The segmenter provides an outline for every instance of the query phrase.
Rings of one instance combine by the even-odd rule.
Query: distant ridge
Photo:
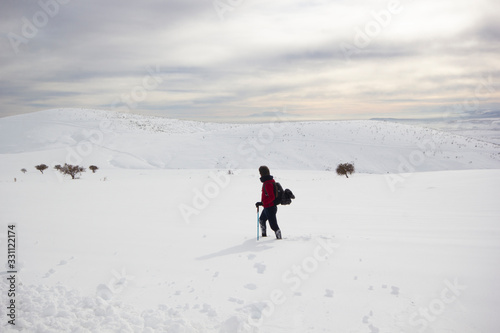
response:
[[[500,149],[497,145],[428,128],[393,122],[374,120],[264,123],[258,124],[229,124],[198,122],[99,110],[71,109],[56,109],[0,119],[0,150],[1,168],[11,168],[15,170],[37,163],[53,163],[78,162],[82,164],[98,164],[100,168],[119,168],[146,169],[153,168],[182,169],[253,169],[262,164],[269,164],[274,168],[294,170],[334,170],[337,164],[343,162],[354,162],[357,172],[376,173],[476,169],[500,169]]]
[[[485,111],[453,112],[443,113],[442,117],[432,118],[373,118],[370,120],[392,122],[428,127],[439,130],[469,137],[493,143],[500,145],[500,111],[490,110]]]

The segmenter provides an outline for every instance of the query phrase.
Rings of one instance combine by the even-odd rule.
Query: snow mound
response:
[[[35,285],[25,286],[21,284],[18,290],[18,313],[22,314],[16,321],[14,330],[12,325],[5,325],[2,331],[15,332],[22,330],[42,332],[158,332],[198,332],[211,331],[214,326],[220,325],[208,316],[200,316],[200,322],[186,320],[179,311],[164,305],[158,305],[155,309],[139,310],[130,305],[108,297],[108,292],[104,290],[102,286],[98,287],[96,296],[81,296],[79,292],[68,289],[62,285],[53,286]],[[8,288],[3,278],[0,287],[1,293],[6,293]],[[2,308],[0,312],[3,318],[7,318],[6,310]],[[192,308],[191,313],[201,312]],[[182,312],[190,312],[185,308]]]

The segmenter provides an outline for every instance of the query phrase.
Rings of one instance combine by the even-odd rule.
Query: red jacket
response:
[[[264,208],[275,206],[274,199],[275,201],[275,196],[274,192],[275,182],[272,176],[265,176],[261,178],[262,183],[263,181],[261,200]]]

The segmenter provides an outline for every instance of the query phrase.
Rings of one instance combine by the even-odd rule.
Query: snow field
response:
[[[93,110],[62,109],[0,119],[0,243],[7,243],[7,226],[14,223],[17,229],[16,326],[8,325],[7,306],[0,306],[1,331],[52,332],[381,332],[497,332],[500,324],[495,312],[499,305],[497,264],[500,258],[499,226],[500,152],[495,144],[420,127],[375,121],[358,121],[240,124],[210,124]],[[285,239],[277,242],[272,235],[257,242],[257,217],[254,203],[260,200],[261,185],[257,170],[262,163],[268,165],[276,179],[298,197],[290,206],[279,207],[278,218]],[[65,163],[100,166],[95,174],[88,171],[75,181],[56,172],[52,166]],[[354,162],[357,172],[349,179],[337,176],[333,170],[339,162]],[[1,304],[9,304],[7,266],[0,270]],[[50,166],[43,175],[33,167],[41,162]]]
[[[271,236],[256,242],[256,202],[261,197],[257,170],[237,170],[236,174],[227,175],[227,170],[139,170],[103,169],[94,174],[86,172],[79,180],[59,179],[52,169],[43,175],[35,170],[20,176],[17,183],[3,176],[0,192],[2,207],[1,241],[5,241],[7,223],[17,223],[19,252],[17,328],[28,332],[101,331],[148,332],[412,332],[493,332],[500,326],[495,314],[499,304],[496,283],[500,276],[496,268],[500,255],[499,205],[500,173],[497,169],[417,173],[409,175],[393,189],[384,175],[355,174],[348,179],[333,172],[271,169],[277,180],[294,191],[297,198],[290,206],[279,207],[278,220],[285,239],[279,242]],[[199,202],[198,213],[185,218],[180,207],[192,206],[197,193],[204,193],[204,188],[212,188],[212,194]],[[1,307],[2,330],[13,331],[6,323],[6,308]],[[6,304],[6,281],[3,277],[1,285],[2,304]]]
[[[263,124],[219,124],[183,121],[94,110],[61,109],[43,111],[38,113],[0,119],[0,156],[3,168],[12,172],[41,163],[76,164],[88,165],[93,164],[106,168],[149,169],[254,169],[256,164],[266,163],[280,170],[333,170],[341,162],[354,162],[357,172],[382,174],[389,173],[410,173],[428,171],[473,169],[500,169],[500,151],[498,145],[427,128],[377,121],[339,121],[283,123],[277,120]]]

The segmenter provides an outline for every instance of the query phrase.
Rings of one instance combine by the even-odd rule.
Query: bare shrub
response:
[[[41,164],[34,167],[41,172],[43,175],[43,171],[47,169],[48,167],[48,166],[44,164]]]
[[[348,175],[350,175],[355,172],[355,169],[353,164],[349,163],[343,163],[338,165],[336,171],[338,175],[344,175],[348,178],[349,178]]]
[[[66,175],[69,175],[73,178],[71,179],[75,179],[77,175],[83,172],[85,172],[85,168],[75,165],[70,165],[66,163],[65,162],[64,166],[60,167],[59,171],[62,173]]]

